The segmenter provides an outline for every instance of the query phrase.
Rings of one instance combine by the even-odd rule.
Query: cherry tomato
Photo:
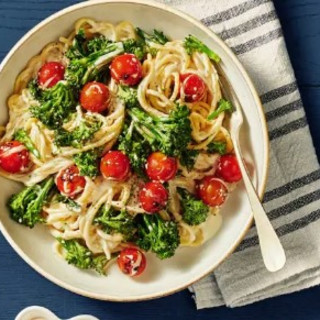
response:
[[[86,181],[84,177],[79,175],[79,170],[77,166],[76,165],[72,165],[72,166],[66,168],[60,171],[55,181],[58,189],[62,194],[68,197],[73,198],[84,190],[86,183]]]
[[[97,112],[101,113],[107,109],[110,103],[110,92],[108,88],[105,84],[98,82],[94,81],[86,84],[82,89],[80,95],[80,103],[83,108],[89,111],[93,112]]]
[[[216,175],[226,181],[231,183],[240,181],[242,177],[240,169],[235,155],[231,154],[227,154],[229,155],[225,155],[221,156],[218,165],[216,172]]]
[[[137,84],[141,80],[142,76],[142,67],[140,62],[135,55],[126,53],[115,58],[113,60],[110,67],[111,71],[111,75],[114,80],[118,83],[129,86],[133,86]]]
[[[6,142],[0,145],[0,167],[5,171],[11,173],[22,173],[27,171],[31,168],[31,163],[30,159],[29,152],[25,147],[25,146],[18,141],[9,141],[11,142]]]
[[[123,153],[120,151],[108,151],[101,160],[100,167],[100,169],[104,177],[120,181],[125,180],[126,180],[130,173],[130,161],[128,157]]]
[[[120,269],[123,273],[133,277],[134,276],[138,276],[145,270],[146,266],[146,258],[144,254],[139,250],[136,248],[132,247],[128,247],[128,248],[123,249],[120,253],[117,259],[117,262]]]
[[[48,62],[41,67],[38,73],[38,83],[42,86],[46,88],[49,88],[53,86],[59,81],[64,79],[64,76],[65,68],[61,63],[55,62]]]
[[[139,193],[139,200],[143,209],[147,212],[149,213],[153,213],[157,212],[165,207],[168,199],[168,193],[167,191],[161,183],[156,181],[152,181],[145,184],[142,188]]]
[[[147,158],[146,170],[148,177],[152,180],[167,181],[171,179],[176,175],[177,169],[177,162],[175,158],[166,156],[166,155],[160,152],[153,152],[153,153],[149,155],[148,160]]]
[[[207,87],[203,79],[199,76],[195,74],[189,73],[185,74],[181,74],[180,77],[181,85],[181,89],[184,93],[186,102],[192,102],[201,101],[205,96],[207,91]]]
[[[221,206],[225,201],[228,193],[227,187],[221,181],[221,180],[213,176],[205,176],[199,183],[197,187],[198,187],[198,193],[203,202],[208,205],[213,207],[217,206]]]

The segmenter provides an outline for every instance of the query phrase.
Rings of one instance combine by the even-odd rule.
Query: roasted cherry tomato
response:
[[[101,160],[100,166],[100,170],[104,177],[107,178],[120,181],[124,180],[129,176],[130,172],[130,161],[128,157],[123,153],[120,151],[108,151]]]
[[[128,248],[123,249],[120,253],[117,259],[117,262],[120,269],[123,273],[133,277],[134,276],[138,276],[145,270],[146,266],[146,259],[144,253],[139,250],[136,248],[132,247],[128,247]]]
[[[105,84],[98,82],[94,81],[86,84],[82,89],[80,95],[80,103],[83,108],[89,111],[101,113],[107,109],[110,103],[110,92],[108,88]]]
[[[55,62],[48,62],[41,67],[38,73],[38,82],[42,87],[49,88],[53,86],[59,81],[64,79],[65,68],[61,63]]]
[[[167,181],[171,179],[176,175],[177,169],[177,162],[175,158],[166,156],[166,155],[160,152],[153,152],[153,153],[149,155],[148,160],[147,158],[146,170],[148,177],[152,180]]]
[[[112,78],[118,83],[129,86],[133,86],[139,83],[142,77],[142,67],[140,62],[135,55],[126,53],[122,55],[115,57],[112,62],[110,67],[111,73]]]
[[[68,197],[73,198],[84,190],[86,183],[86,179],[82,176],[80,176],[78,167],[76,165],[72,165],[72,166],[66,168],[60,171],[55,180],[55,182],[59,191],[64,195]]]
[[[161,183],[156,181],[152,181],[145,184],[142,188],[139,193],[139,200],[142,207],[145,211],[149,213],[153,213],[157,212],[165,207],[168,199],[168,193],[167,191]]]
[[[6,142],[0,146],[0,167],[5,171],[11,173],[22,173],[27,171],[30,169],[31,163],[30,159],[29,152],[24,145],[17,141],[9,141],[11,142]]]
[[[236,182],[240,181],[242,177],[240,169],[235,155],[231,154],[227,154],[229,155],[225,155],[221,156],[218,165],[216,172],[216,175],[224,180],[224,181],[232,183],[232,182]]]
[[[180,77],[181,85],[180,89],[184,94],[186,103],[187,102],[192,102],[201,101],[205,96],[207,91],[207,87],[203,79],[199,76],[195,74],[189,73],[185,74],[181,74]]]
[[[220,206],[224,203],[228,194],[228,190],[224,183],[219,179],[213,176],[205,176],[199,183],[197,187],[198,187],[198,194],[204,203],[208,205],[213,207]]]

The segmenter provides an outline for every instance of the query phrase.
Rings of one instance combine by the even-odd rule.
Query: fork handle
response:
[[[257,194],[245,167],[240,150],[237,139],[233,139],[234,143],[234,148],[235,152],[242,175],[244,184],[245,185],[252,210],[254,217],[262,255],[264,263],[266,267],[270,272],[274,272],[282,269],[285,264],[286,260],[285,252],[281,243],[273,227],[270,222]]]

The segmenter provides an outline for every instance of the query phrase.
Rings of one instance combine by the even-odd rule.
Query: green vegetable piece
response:
[[[219,63],[221,59],[220,58],[218,55],[202,42],[199,39],[192,35],[189,35],[189,36],[185,38],[184,45],[185,48],[188,54],[190,55],[194,52],[196,51],[201,52],[206,54],[209,58],[217,63]]]
[[[67,240],[62,239],[58,238],[57,240],[61,243],[62,247],[66,250],[66,254],[65,258],[68,263],[73,265],[81,269],[88,269],[92,268],[92,259],[93,255],[91,251],[86,247],[82,245],[76,240],[75,239]]]
[[[33,116],[37,118],[44,124],[48,127],[52,129],[56,128],[62,125],[63,122],[67,122],[71,114],[76,111],[77,99],[75,90],[66,83],[61,81],[51,88],[43,90],[37,89],[38,91],[33,87],[35,82],[31,85],[34,96],[39,102],[41,106],[31,106],[30,110]]]
[[[146,51],[145,42],[142,40],[128,39],[123,42],[124,50],[124,52],[133,54],[140,60],[141,60],[145,57],[146,53]]]
[[[199,153],[199,151],[197,150],[186,149],[181,152],[181,155],[179,159],[182,166],[186,167],[188,171],[192,170],[192,167],[193,169],[197,157]]]
[[[135,232],[136,228],[133,218],[126,210],[119,211],[112,207],[107,209],[104,205],[99,210],[98,214],[94,220],[95,223],[100,224],[104,228],[105,232],[110,234],[117,233],[121,233],[126,240],[130,240]]]
[[[102,35],[99,36],[94,38],[88,41],[87,46],[87,48],[88,54],[106,51],[109,47],[112,42],[112,41],[108,39]]]
[[[150,250],[156,254],[160,259],[164,259],[169,258],[173,256],[180,243],[180,239],[177,224],[173,221],[165,221],[157,214],[147,215],[149,214],[143,214],[138,218],[141,218],[138,224],[138,235],[136,243],[141,249],[148,251]]]
[[[73,86],[79,89],[86,83],[90,81],[97,80],[101,77],[101,70],[105,69],[106,65],[109,64],[114,57],[124,52],[123,45],[120,41],[117,43],[107,43],[101,47],[101,50],[95,51],[84,57],[76,59],[71,59],[66,71],[66,80]],[[97,40],[90,46],[90,50],[98,50]]]
[[[148,34],[148,33],[139,28],[136,28],[136,31],[139,37],[145,41],[149,46],[151,42],[152,43],[155,43],[163,45],[167,43],[169,40],[167,36],[161,31],[154,29],[152,34]]]
[[[132,120],[134,129],[147,140],[153,151],[160,151],[169,156],[180,157],[183,151],[184,151],[191,140],[191,125],[188,117],[190,112],[187,106],[177,106],[177,108],[170,113],[168,118],[163,118],[153,117],[149,115],[141,109],[135,108],[127,111]]]
[[[86,40],[85,33],[83,29],[80,29],[76,35],[75,36],[72,44],[66,53],[66,57],[70,59],[77,59],[86,56]]]
[[[29,82],[27,87],[31,93],[34,99],[39,100],[41,100],[41,93],[42,91],[39,86],[36,79],[34,79]]]
[[[65,258],[68,263],[73,265],[81,269],[94,269],[100,274],[105,275],[105,267],[108,261],[105,255],[100,255],[94,256],[92,252],[85,246],[80,243],[79,240],[75,239],[66,240],[59,238],[57,239],[65,250],[66,254]]]
[[[124,86],[120,85],[119,88],[118,93],[118,97],[125,103],[126,107],[130,109],[134,107],[139,107],[140,105],[137,96],[137,89],[132,87]]]
[[[73,156],[73,158],[80,172],[80,175],[85,176],[89,176],[87,177],[93,178],[99,175],[99,170],[98,166],[99,166],[98,160],[100,155],[100,150],[95,149],[85,152],[79,153]]]
[[[148,157],[152,150],[149,144],[145,138],[139,134],[134,130],[133,121],[130,126],[126,124],[119,138],[119,142],[118,149],[122,151],[129,157],[130,161],[130,165],[134,172],[138,174],[140,177],[144,178],[146,177],[145,170],[145,165]]]
[[[207,119],[210,120],[212,120],[218,117],[220,113],[225,112],[225,111],[232,112],[233,108],[233,107],[230,101],[222,99],[221,99],[218,104],[218,108],[209,115]]]
[[[41,216],[42,210],[47,201],[49,197],[50,192],[54,184],[54,178],[49,178],[40,184],[37,184],[29,187],[25,187],[23,190],[16,194],[11,196],[7,204],[12,219],[19,223],[27,226],[33,228],[36,223],[45,221],[43,217]]]
[[[108,261],[105,255],[99,255],[94,257],[93,257],[92,261],[92,265],[96,272],[97,272],[102,275],[105,275],[106,271],[105,270],[106,265]]]
[[[67,197],[59,193],[56,197],[55,200],[58,202],[65,203],[68,209],[75,212],[80,212],[81,210],[81,206],[75,201],[70,198]]]
[[[31,139],[25,130],[21,129],[18,129],[13,136],[14,140],[16,140],[22,143],[33,155],[39,159],[41,158],[41,156],[39,152],[34,145]]]
[[[55,130],[55,144],[59,147],[71,146],[75,148],[81,148],[87,141],[91,140],[96,132],[101,128],[102,124],[100,121],[94,122],[90,122],[83,120],[80,124],[75,130],[70,132],[62,128]]]
[[[226,146],[227,148],[226,142],[220,141],[213,141],[207,145],[207,149],[209,153],[216,153],[216,152],[222,155],[226,154]]]
[[[192,225],[198,225],[206,221],[209,211],[209,207],[203,203],[204,202],[199,199],[198,199],[187,191],[187,190],[180,188],[179,187],[178,191],[181,198],[181,202],[183,214],[183,219],[187,224]]]

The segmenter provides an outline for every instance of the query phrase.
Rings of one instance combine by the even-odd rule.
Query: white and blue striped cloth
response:
[[[231,47],[246,68],[254,82],[260,95],[268,122],[271,145],[271,152],[269,176],[264,205],[273,224],[286,250],[287,263],[284,269],[276,273],[268,273],[263,265],[255,227],[250,230],[247,236],[232,256],[228,259],[211,275],[191,287],[198,309],[226,305],[232,307],[240,306],[271,297],[296,291],[316,285],[320,283],[320,172],[303,106],[287,52],[280,24],[271,0],[158,0],[188,13],[201,21],[221,37]]]

